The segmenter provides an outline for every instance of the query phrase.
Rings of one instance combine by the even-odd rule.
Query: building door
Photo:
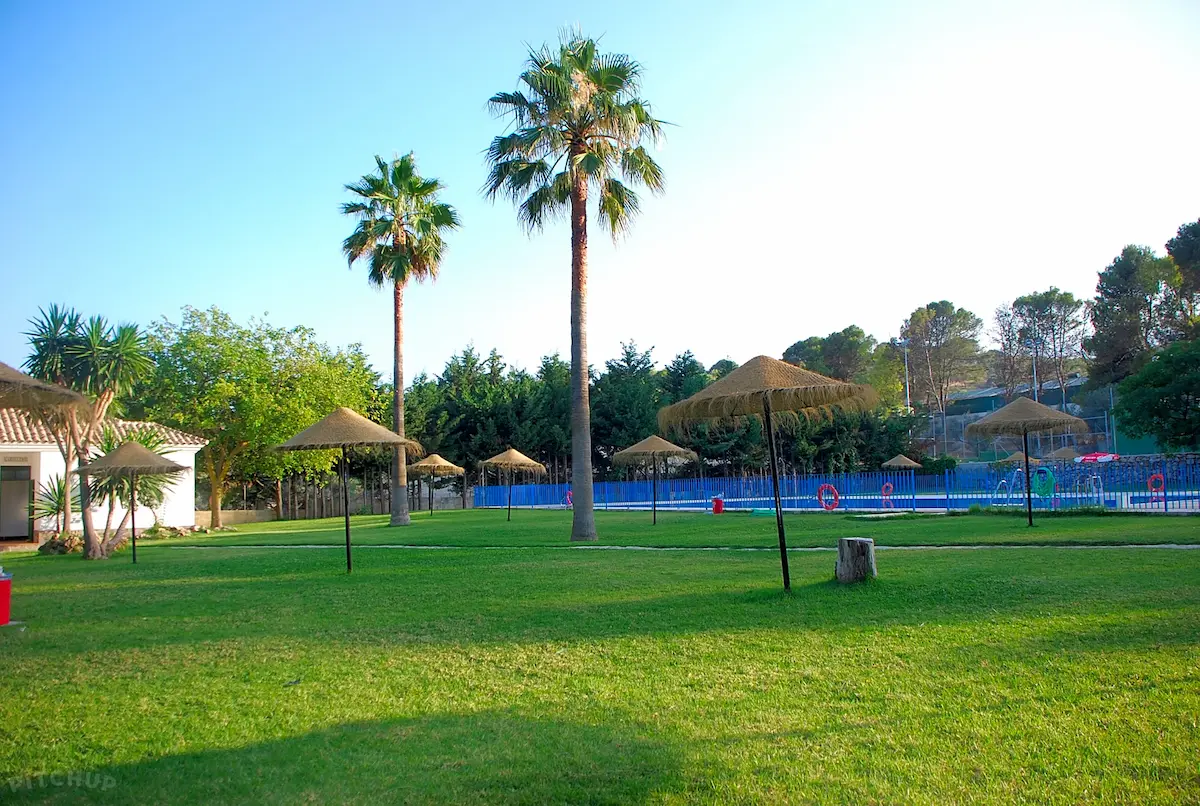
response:
[[[12,466],[0,467],[0,539],[32,539],[32,522],[31,517],[32,491],[31,471],[30,467]]]

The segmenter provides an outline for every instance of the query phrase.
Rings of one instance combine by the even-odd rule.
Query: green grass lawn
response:
[[[838,537],[853,536],[872,537],[879,545],[966,545],[1178,543],[1200,543],[1200,516],[1123,515],[1037,515],[1034,528],[1029,528],[1023,515],[906,515],[885,519],[864,519],[848,515],[823,513],[785,516],[789,547],[834,547]],[[411,527],[398,529],[388,527],[388,516],[357,516],[352,518],[353,540],[358,545],[391,544],[474,546],[569,545],[571,512],[553,510],[516,510],[508,523],[503,509],[413,513]],[[599,511],[596,515],[601,544],[673,547],[777,547],[775,518],[728,512],[720,516],[673,512],[659,513],[659,523],[652,527],[649,512]],[[170,541],[176,545],[320,544],[345,542],[342,518],[305,521],[250,524],[237,527],[237,532]]]
[[[194,803],[813,802],[961,803],[1198,802],[1200,786],[1200,550],[1045,550],[881,552],[879,580],[850,588],[831,583],[833,555],[801,552],[792,556],[793,595],[779,591],[778,555],[766,552],[567,551],[534,549],[361,550],[347,576],[338,550],[218,548],[202,551],[147,545],[134,568],[125,553],[107,562],[26,555],[2,558],[15,577],[13,617],[28,622],[26,632],[0,628],[0,802]],[[508,525],[495,513],[439,513],[429,525],[397,531],[363,524],[361,542],[459,542],[483,545],[563,542],[562,514],[522,512]],[[942,518],[888,524],[802,516],[791,520],[797,543],[807,529],[827,544],[839,533],[870,534],[882,543],[964,542],[1020,533],[1006,518]],[[670,540],[769,543],[771,519],[679,517],[659,526]],[[1079,542],[1100,534],[1150,541],[1158,533],[1135,518],[1060,518],[1034,531]],[[332,523],[260,526],[222,539],[336,542]],[[1196,541],[1191,519],[1149,519],[1170,542]],[[643,533],[631,515],[599,521],[609,543]]]

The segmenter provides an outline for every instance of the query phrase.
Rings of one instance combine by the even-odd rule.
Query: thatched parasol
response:
[[[429,495],[430,505],[430,516],[433,516],[433,485],[437,476],[446,475],[465,475],[465,469],[450,462],[437,454],[433,454],[407,467],[412,474],[430,476],[430,491]]]
[[[772,419],[772,413],[801,414],[805,416],[830,414],[833,410],[865,410],[875,403],[876,395],[871,387],[842,382],[766,356],[757,356],[691,397],[660,410],[657,418],[661,429],[699,421],[728,419],[743,416],[759,416],[763,418],[770,458],[784,589],[790,591],[790,578],[779,486],[778,459]]]
[[[656,510],[658,477],[658,458],[662,456],[664,463],[671,457],[681,457],[696,460],[695,452],[676,445],[655,435],[653,435],[613,455],[612,462],[615,466],[639,464],[649,460],[653,467],[652,498],[652,523],[656,524],[657,515]]]
[[[0,408],[17,408],[25,410],[66,406],[86,407],[87,401],[84,396],[65,387],[36,379],[6,364],[0,362]]]
[[[400,436],[347,407],[339,407],[317,423],[301,432],[278,447],[282,450],[329,449],[343,449],[353,447],[402,447],[418,456],[423,455],[424,450],[418,442]]]
[[[1029,433],[1073,433],[1086,434],[1090,430],[1084,420],[1051,408],[1025,397],[1019,397],[1002,408],[967,426],[966,434],[977,436],[1021,436],[1023,441],[1023,454],[1025,477],[1028,526],[1033,527],[1029,450]]]
[[[540,475],[547,472],[544,466],[510,447],[504,452],[481,462],[480,465],[486,467],[494,467],[508,471],[508,511],[507,520],[511,522],[511,501],[512,493],[513,471],[520,470]]]
[[[912,511],[916,512],[916,501],[915,469],[920,469],[922,465],[903,454],[899,454],[883,463],[881,467],[888,470],[907,470],[909,478],[909,485],[912,490]],[[890,499],[886,499],[885,506],[891,506]]]
[[[921,468],[921,464],[902,454],[898,455],[888,460],[880,466],[885,469],[904,470],[913,470]]]
[[[341,471],[343,494],[347,572],[352,571],[350,521],[348,493],[348,447],[400,447],[419,456],[425,452],[422,446],[417,442],[398,435],[348,408],[340,407],[315,424],[296,435],[278,447],[279,450],[308,450],[341,449]]]
[[[1040,460],[1033,457],[1027,457],[1025,453],[1017,451],[1001,459],[997,460],[996,464],[1025,464],[1027,460],[1029,464],[1037,464]]]
[[[1080,455],[1071,446],[1064,446],[1046,455],[1045,459],[1057,461],[1072,461]]]
[[[130,478],[130,528],[132,552],[132,562],[136,565],[136,487],[138,475],[170,475],[185,471],[187,468],[160,455],[141,444],[130,440],[122,444],[116,449],[88,464],[82,465],[74,472],[82,475],[105,476],[117,476],[128,474]]]

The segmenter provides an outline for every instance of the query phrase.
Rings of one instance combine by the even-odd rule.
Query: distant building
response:
[[[950,394],[946,412],[948,416],[980,413],[985,414],[1003,407],[1010,401],[1005,398],[1005,388],[993,386],[979,388]],[[1063,393],[1057,380],[1051,380],[1042,384],[1038,399],[1042,403],[1053,408],[1059,408],[1063,401]],[[1075,373],[1066,380],[1066,395],[1069,412],[1074,405],[1073,401],[1080,396],[1088,381],[1087,377]],[[1033,397],[1032,384],[1020,384],[1015,387],[1014,397]]]
[[[1007,454],[1019,447],[1019,440],[996,439],[986,443],[966,437],[966,425],[1010,403],[1003,387],[989,386],[951,393],[944,416],[936,412],[930,414],[919,436],[924,448],[934,455],[951,454],[961,459],[991,461]],[[1038,435],[1030,438],[1035,444],[1034,456],[1041,456],[1059,447],[1070,446],[1088,451],[1100,450],[1132,455],[1160,453],[1161,449],[1153,439],[1132,437],[1120,431],[1110,409],[1110,399],[1107,393],[1086,395],[1088,377],[1073,372],[1066,380],[1066,410],[1084,419],[1091,429],[1091,435]],[[1038,396],[1039,402],[1056,409],[1062,406],[1064,393],[1054,378],[1043,383]],[[1020,384],[1015,387],[1013,397],[1033,397],[1032,384]]]
[[[31,506],[39,489],[65,474],[64,460],[53,435],[40,421],[21,410],[0,408],[0,540],[32,540],[38,532],[53,531],[52,518],[43,523],[34,523]],[[151,510],[139,504],[137,511],[139,528],[158,522],[164,525],[181,527],[195,525],[195,456],[206,443],[204,439],[153,422],[136,422],[112,419],[106,423],[122,436],[141,429],[152,429],[164,439],[164,456],[187,468],[182,472],[170,477],[162,505]],[[70,528],[76,531],[82,531],[82,519],[76,511]],[[92,510],[100,518],[107,518],[107,503]],[[118,505],[114,513],[117,520],[124,518],[125,510]]]

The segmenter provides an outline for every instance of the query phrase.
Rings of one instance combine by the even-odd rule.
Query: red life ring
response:
[[[881,490],[882,500],[882,506],[885,508],[892,508],[894,505],[891,496],[894,490],[894,485],[890,482],[885,482],[882,486]]]
[[[840,499],[837,489],[831,484],[826,483],[821,485],[818,489],[817,494],[818,500],[820,504],[825,511],[832,511],[836,509]],[[827,502],[824,496],[827,491],[832,494],[832,500]]]
[[[1165,480],[1162,473],[1155,473],[1148,478],[1147,485],[1150,492],[1155,493],[1162,493],[1165,489]]]

